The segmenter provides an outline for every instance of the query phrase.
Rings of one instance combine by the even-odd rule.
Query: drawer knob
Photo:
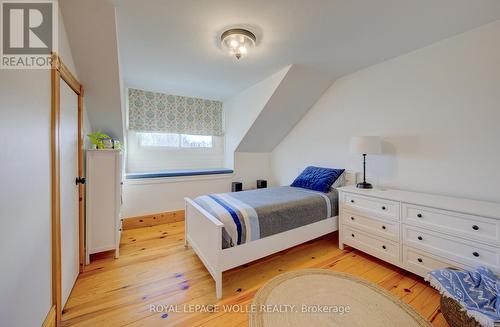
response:
[[[418,258],[417,261],[421,263],[424,261],[420,258]]]
[[[417,216],[418,218],[422,218],[422,214],[418,213],[420,214],[417,214]]]
[[[384,246],[383,244],[382,247],[385,251],[386,248],[385,244]]]
[[[356,202],[352,199],[349,201],[352,203]]]
[[[351,217],[351,220],[354,221],[356,219],[353,217]]]
[[[353,237],[355,237],[355,235],[353,234],[350,235]]]
[[[479,257],[479,253],[477,252],[473,252],[473,254],[475,257]]]
[[[386,207],[384,206],[382,206],[382,210],[386,210]]]
[[[386,226],[382,226],[382,229],[385,230],[386,228]]]
[[[473,224],[472,229],[477,231],[479,228],[479,226],[475,225],[474,226]]]
[[[423,237],[421,236],[416,237],[419,239],[417,240],[421,240],[419,241],[423,240]]]

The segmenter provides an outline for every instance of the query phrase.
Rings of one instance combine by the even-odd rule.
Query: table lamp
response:
[[[368,189],[373,188],[372,184],[366,182],[366,154],[381,154],[381,141],[379,136],[358,136],[356,137],[352,137],[350,145],[350,149],[351,153],[363,155],[363,182],[356,184],[357,188]]]

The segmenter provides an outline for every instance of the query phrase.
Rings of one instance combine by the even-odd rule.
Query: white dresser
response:
[[[88,265],[90,254],[98,253],[105,251],[114,250],[116,259],[119,255],[119,247],[121,232],[122,179],[122,153],[118,150],[87,150],[86,155],[86,238],[86,262]]]
[[[348,245],[424,277],[428,271],[446,267],[473,268],[479,265],[487,266],[500,274],[500,203],[486,202],[396,190],[370,189],[358,189],[354,186],[339,188],[339,247],[343,250],[344,244]]]

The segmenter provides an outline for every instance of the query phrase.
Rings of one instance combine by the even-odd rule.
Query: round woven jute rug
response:
[[[249,319],[250,326],[255,327],[315,326],[378,327],[404,327],[423,326],[428,327],[433,326],[407,304],[396,298],[379,286],[349,274],[341,273],[320,269],[305,269],[296,271],[285,273],[274,278],[264,285],[257,293],[253,301]]]

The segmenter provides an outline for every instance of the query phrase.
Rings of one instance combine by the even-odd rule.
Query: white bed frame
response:
[[[216,287],[216,295],[218,299],[222,298],[222,272],[303,243],[338,230],[338,216],[326,219],[294,229],[230,248],[222,249],[222,233],[223,223],[214,217],[208,212],[189,198],[185,198],[185,246],[190,245],[203,263],[214,279]],[[351,172],[346,172],[346,184],[352,184],[355,180],[356,174]]]

